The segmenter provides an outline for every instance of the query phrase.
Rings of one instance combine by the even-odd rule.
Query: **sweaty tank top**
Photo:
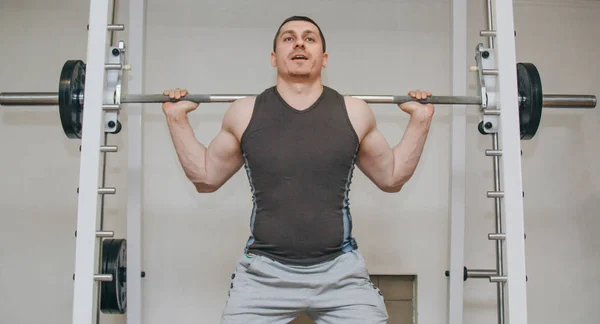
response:
[[[324,87],[322,94],[314,104],[305,110],[297,110],[286,103],[274,86],[257,95],[251,120],[241,139],[241,146],[253,201],[250,223],[251,234],[246,245],[245,252],[263,255],[283,263],[302,265],[309,265],[332,259],[344,252],[358,248],[352,235],[352,220],[349,208],[348,195],[359,145],[358,138],[349,120],[343,96],[329,87]]]

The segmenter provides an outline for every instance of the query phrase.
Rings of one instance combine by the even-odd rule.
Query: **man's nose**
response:
[[[300,38],[298,38],[296,42],[296,47],[302,47],[306,46],[304,44],[304,40]]]

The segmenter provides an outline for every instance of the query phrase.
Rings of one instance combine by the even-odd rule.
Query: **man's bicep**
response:
[[[393,153],[387,141],[381,132],[376,128],[374,128],[366,134],[361,143],[357,161],[358,168],[376,185],[384,191],[389,185],[389,181],[393,172]]]
[[[247,126],[252,112],[253,98],[246,98],[234,102],[227,110],[223,119],[221,130],[208,146],[206,164],[207,162],[207,170],[210,186],[214,190],[218,189],[238,171],[243,164],[243,159],[240,144],[240,139],[244,130]]]
[[[243,160],[239,142],[235,135],[225,129],[222,129],[209,145],[207,151],[206,166],[209,184],[216,190],[220,187],[236,173],[240,169],[243,164]]]

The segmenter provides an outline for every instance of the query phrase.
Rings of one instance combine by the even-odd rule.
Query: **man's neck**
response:
[[[323,85],[320,78],[313,80],[303,82],[286,80],[279,78],[276,87],[278,92],[285,101],[291,106],[296,109],[301,110],[308,108],[321,96],[323,89]]]

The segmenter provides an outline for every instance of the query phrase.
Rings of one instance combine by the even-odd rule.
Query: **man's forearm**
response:
[[[392,187],[401,187],[411,178],[415,171],[423,151],[430,127],[431,122],[431,118],[411,117],[407,128],[399,144],[393,148],[394,164],[392,175]]]
[[[194,183],[201,183],[206,182],[207,177],[206,164],[206,153],[207,149],[205,146],[198,142],[187,118],[187,114],[182,116],[168,116],[167,121],[175,149],[180,162],[187,177]]]

